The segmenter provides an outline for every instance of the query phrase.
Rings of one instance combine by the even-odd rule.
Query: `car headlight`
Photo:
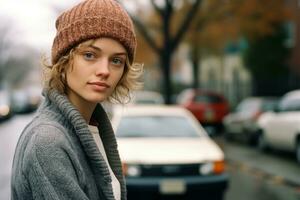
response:
[[[225,164],[223,160],[219,161],[211,162],[204,163],[199,166],[199,173],[202,175],[216,174],[220,174],[224,172],[225,168]]]
[[[212,173],[213,169],[213,163],[203,163],[205,164],[201,164],[199,167],[199,173],[202,175],[207,175]]]
[[[127,164],[124,163],[122,164],[123,172],[125,176],[136,177],[141,175],[141,167],[139,165]]]
[[[9,106],[5,105],[1,105],[3,106],[0,106],[0,115],[5,116],[9,114],[10,110]]]

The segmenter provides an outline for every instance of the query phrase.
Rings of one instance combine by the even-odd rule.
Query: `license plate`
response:
[[[212,110],[209,110],[205,111],[205,119],[209,122],[214,120],[215,116],[214,112]]]
[[[184,194],[186,191],[186,185],[184,181],[180,179],[165,179],[167,180],[163,180],[160,182],[159,189],[161,194]]]

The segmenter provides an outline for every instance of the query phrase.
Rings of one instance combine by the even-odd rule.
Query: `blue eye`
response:
[[[84,51],[83,56],[86,60],[91,60],[95,58],[95,57],[94,53],[90,52],[85,52]]]
[[[123,65],[124,62],[123,59],[116,57],[112,59],[112,63],[115,65]]]

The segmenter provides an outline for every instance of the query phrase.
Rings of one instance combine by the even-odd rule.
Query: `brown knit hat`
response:
[[[127,50],[129,61],[132,65],[134,58],[136,47],[136,37],[131,19],[127,13],[116,0],[85,0],[69,10],[62,13],[56,20],[56,26],[57,32],[52,45],[52,64],[54,64],[72,48],[82,42],[91,39],[95,39],[101,37],[107,37],[112,38],[120,42],[125,48]]]

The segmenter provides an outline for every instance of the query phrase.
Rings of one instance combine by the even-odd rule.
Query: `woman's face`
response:
[[[125,48],[121,44],[114,40],[109,38],[101,38],[88,45],[83,45],[75,52],[72,66],[67,70],[66,77],[68,87],[67,94],[72,103],[97,103],[103,101],[109,97],[114,90],[122,76],[124,71],[127,55]]]

